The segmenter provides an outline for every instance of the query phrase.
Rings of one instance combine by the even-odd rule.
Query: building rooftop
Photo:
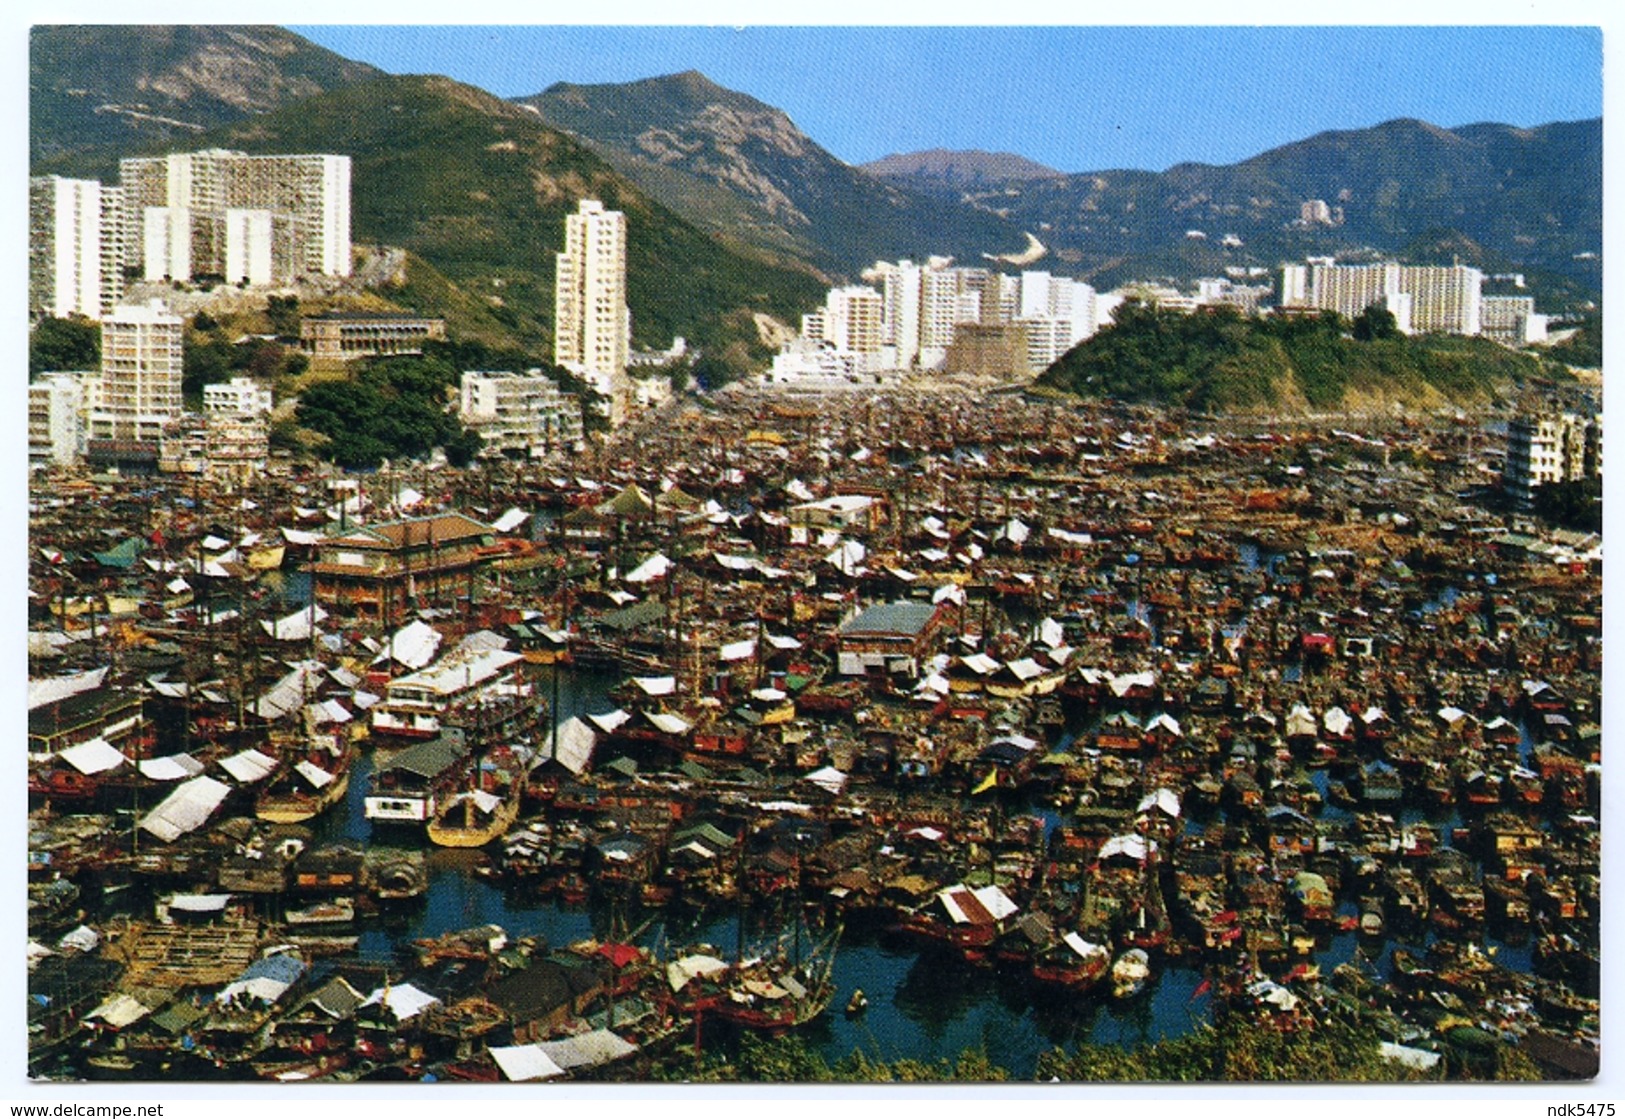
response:
[[[844,637],[871,635],[902,636],[916,637],[923,632],[935,614],[936,608],[933,604],[900,601],[873,605],[841,627],[840,635]]]

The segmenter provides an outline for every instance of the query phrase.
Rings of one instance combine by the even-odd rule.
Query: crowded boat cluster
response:
[[[1502,447],[1479,416],[1273,427],[972,390],[806,395],[740,390],[680,401],[569,458],[339,475],[285,458],[256,482],[228,490],[190,479],[43,474],[30,493],[29,1070],[37,1076],[473,1079],[640,1078],[745,1031],[784,1033],[825,1014],[866,1014],[865,992],[836,989],[831,964],[844,938],[861,929],[1058,1001],[1146,999],[1168,966],[1201,968],[1204,1014],[1302,1032],[1335,1017],[1378,1035],[1396,1074],[1468,1075],[1514,1044],[1553,1078],[1593,1075],[1598,1065],[1601,541],[1543,528],[1494,502]],[[523,899],[592,908],[601,936],[565,944],[491,925],[417,938],[408,929],[442,848],[465,848],[457,868]],[[737,913],[734,944],[682,943],[647,932],[671,912]],[[325,822],[359,806],[363,837],[335,838]]]

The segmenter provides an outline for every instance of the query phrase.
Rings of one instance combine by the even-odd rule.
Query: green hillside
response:
[[[1482,403],[1503,396],[1510,388],[1551,372],[1539,360],[1480,338],[1441,336],[1376,336],[1357,322],[1353,334],[1337,315],[1283,319],[1250,319],[1229,308],[1193,316],[1130,302],[1117,310],[1116,323],[1068,352],[1040,377],[1041,383],[1082,396],[1181,407],[1202,412],[1344,410],[1375,402],[1398,401],[1421,405]]]

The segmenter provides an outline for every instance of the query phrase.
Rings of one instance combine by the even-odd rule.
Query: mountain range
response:
[[[560,85],[510,101],[440,76],[394,76],[343,58],[277,27],[40,27],[31,34],[30,171],[115,178],[118,157],[220,145],[250,151],[332,151],[352,155],[355,241],[404,247],[412,264],[396,299],[447,312],[455,327],[488,340],[540,347],[550,339],[553,255],[561,244],[563,217],[582,196],[596,197],[629,213],[629,296],[638,344],[663,344],[676,332],[715,352],[760,356],[763,315],[792,323],[829,284],[853,279],[873,260],[946,254],[970,264],[1021,251],[1030,234],[1047,250],[1035,266],[1108,287],[1126,280],[1273,272],[1283,260],[1336,253],[1467,261],[1494,271],[1525,271],[1547,311],[1598,297],[1601,285],[1601,120],[1520,128],[1488,123],[1447,130],[1415,120],[1316,135],[1228,166],[1181,164],[1162,172],[1118,170],[1064,174],[1009,153],[905,152],[859,168],[842,162],[801,131],[784,111],[691,72],[614,85]],[[1303,202],[1324,201],[1323,220],[1301,221]]]
[[[1004,217],[947,198],[890,183],[840,161],[802,132],[782,110],[720,86],[696,71],[616,85],[555,85],[518,103],[533,107],[544,121],[583,140],[654,195],[699,224],[762,250],[795,254],[827,273],[854,274],[875,260],[934,253],[973,258],[986,251],[1015,252],[1024,240]]]

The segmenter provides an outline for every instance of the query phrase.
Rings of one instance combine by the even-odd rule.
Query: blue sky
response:
[[[296,25],[291,29],[339,53],[395,73],[441,73],[508,97],[536,93],[555,82],[620,82],[690,69],[784,109],[805,132],[840,158],[856,164],[893,152],[939,147],[1014,151],[1066,171],[1136,168],[1160,170],[1181,161],[1229,163],[1327,129],[1359,128],[1398,117],[1416,117],[1445,127],[1488,121],[1524,126],[1602,115],[1602,34],[1596,27],[980,27],[320,26]]]

